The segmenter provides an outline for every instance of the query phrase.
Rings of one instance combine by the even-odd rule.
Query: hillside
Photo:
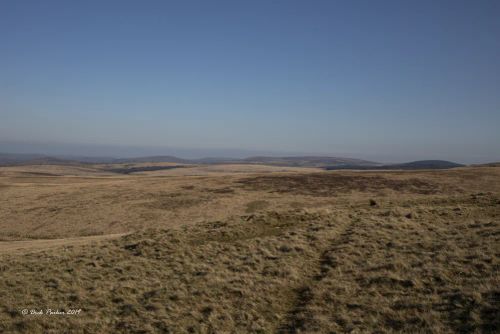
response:
[[[313,167],[338,166],[352,165],[359,166],[376,166],[381,165],[378,163],[364,160],[340,157],[316,156],[302,156],[280,157],[259,156],[261,157],[250,157],[241,160],[246,163],[265,164],[283,166]]]
[[[382,166],[388,169],[409,169],[413,170],[420,169],[447,169],[460,167],[464,167],[464,165],[453,162],[441,160],[423,160],[419,161],[415,161],[406,163]]]
[[[489,163],[473,165],[475,167],[500,167],[500,162],[493,162]]]
[[[411,170],[434,169],[448,169],[460,167],[464,167],[465,165],[460,164],[448,161],[440,160],[422,160],[420,161],[415,161],[406,163],[394,164],[389,164],[373,166],[367,166],[352,164],[336,166],[328,166],[324,169],[329,170],[347,169],[370,170]]]
[[[210,157],[195,159],[186,159],[173,156],[150,156],[130,158],[114,158],[106,157],[54,156],[35,154],[0,154],[0,165],[53,164],[115,164],[138,163],[159,163],[163,162],[167,163],[188,164],[257,164],[288,167],[310,167],[343,166],[349,165],[360,166],[377,166],[381,164],[364,160],[339,157],[313,156],[277,157],[265,156],[244,158],[245,159]]]

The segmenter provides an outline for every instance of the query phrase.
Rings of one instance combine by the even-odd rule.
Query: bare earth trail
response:
[[[127,235],[127,233],[118,233],[116,234],[100,235],[84,237],[80,237],[57,239],[21,240],[23,241],[0,241],[0,255],[7,254],[18,254],[29,253],[51,249],[86,245],[93,244],[98,242],[118,238]]]
[[[308,272],[300,286],[294,290],[296,295],[292,305],[283,317],[284,321],[278,327],[276,333],[287,334],[299,333],[304,330],[305,323],[310,320],[311,316],[307,314],[307,307],[313,298],[316,285],[326,276],[330,268],[330,262],[327,254],[338,245],[344,243],[345,238],[352,232],[355,220],[342,220],[341,222],[337,221],[337,225],[334,233],[326,238],[325,242],[321,244],[316,253],[319,255],[314,262],[314,270]]]

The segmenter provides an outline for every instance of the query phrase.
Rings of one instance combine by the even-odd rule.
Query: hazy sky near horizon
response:
[[[122,1],[6,1],[0,1],[0,142],[47,143],[47,147],[62,144],[192,148],[197,149],[231,149],[331,154],[345,153],[360,157],[391,156],[390,160],[440,158],[468,162],[500,160],[500,1],[314,1]]]

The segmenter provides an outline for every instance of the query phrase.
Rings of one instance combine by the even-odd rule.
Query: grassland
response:
[[[0,168],[0,292],[0,332],[11,333],[423,333],[497,333],[500,329],[500,167],[462,168],[447,171],[389,172],[321,171],[317,169],[255,166],[196,166],[126,174],[109,173],[104,166],[31,166]],[[21,310],[48,310],[82,309],[79,315],[23,315]]]

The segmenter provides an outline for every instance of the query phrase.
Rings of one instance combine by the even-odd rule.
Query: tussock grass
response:
[[[271,212],[170,229],[149,229],[91,247],[80,247],[29,254],[22,258],[4,255],[1,269],[6,281],[0,282],[0,289],[7,292],[1,303],[1,330],[34,333],[78,330],[97,333],[132,332],[256,332],[311,333],[363,331],[410,332],[494,332],[498,330],[499,258],[500,225],[496,219],[500,213],[498,204],[482,195],[485,207],[476,208],[469,198],[455,200],[440,208],[439,219],[428,206],[415,205],[412,209],[420,215],[412,220],[400,214],[387,216],[388,207],[373,208],[366,204],[348,212],[338,211],[312,213],[303,211]],[[57,308],[83,307],[83,314],[77,317],[33,318],[20,316],[18,309],[41,307]]]
[[[353,181],[350,173],[342,173],[348,180],[323,181],[314,174],[313,183],[321,188],[317,191],[301,174],[293,179],[294,189],[289,182],[290,175],[267,176],[265,185],[254,176],[218,179],[164,180],[132,177],[105,184],[113,191],[98,183],[52,189],[70,191],[69,201],[51,202],[62,210],[54,212],[53,223],[57,223],[57,216],[76,217],[78,204],[100,210],[99,201],[91,201],[91,194],[129,214],[151,214],[150,218],[139,221],[130,234],[116,239],[104,239],[94,243],[75,243],[60,241],[60,246],[22,253],[0,251],[0,332],[11,333],[386,333],[495,333],[499,331],[500,270],[500,183],[497,169],[481,168],[481,177],[466,178],[458,171],[406,173],[363,174]],[[15,211],[20,218],[35,212],[42,216],[47,214],[42,201],[65,197],[36,185],[34,196],[42,196],[39,203],[26,203],[1,209]],[[79,316],[23,316],[19,311],[26,309],[83,309]],[[103,231],[113,221],[105,220],[87,226],[88,230]],[[36,225],[24,222],[25,234],[37,233]],[[236,191],[206,191],[202,189],[225,189],[233,186]],[[8,189],[3,192],[23,194],[24,189]],[[184,200],[194,198],[201,201],[185,205]],[[202,210],[214,206],[208,218]],[[24,237],[19,228],[11,237]],[[344,192],[344,188],[354,184],[353,190]]]
[[[281,193],[290,193],[320,196],[331,196],[341,193],[356,191],[366,192],[386,189],[398,192],[402,192],[422,194],[434,194],[441,191],[442,187],[438,184],[417,178],[409,178],[402,180],[375,175],[368,176],[362,175],[345,175],[337,173],[330,172],[326,173],[322,173],[295,175],[287,175],[279,177],[273,176],[259,176],[251,178],[247,178],[239,181],[246,189],[261,190],[266,190]]]

